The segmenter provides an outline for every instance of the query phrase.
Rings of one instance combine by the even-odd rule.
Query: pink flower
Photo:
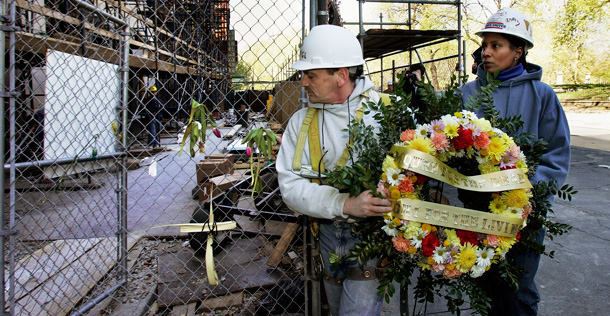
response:
[[[437,132],[441,132],[444,130],[445,126],[442,120],[437,119],[432,121],[431,120],[429,131],[431,134]]]
[[[282,138],[279,136],[277,137],[278,143],[281,143],[282,142]]]
[[[385,198],[389,198],[391,194],[390,193],[389,189],[385,186],[385,182],[381,181],[380,181],[377,189],[380,194]]]
[[[248,155],[249,157],[252,156],[252,149],[251,147],[247,147],[246,150],[247,157]]]
[[[435,264],[431,266],[431,269],[435,272],[440,272],[444,270],[445,269],[445,265],[443,264]]]
[[[397,251],[402,252],[407,252],[410,246],[410,240],[406,239],[402,237],[393,237],[392,240],[394,246]]]
[[[515,157],[509,154],[504,156],[500,159],[500,168],[501,170],[510,169],[514,167],[518,157]]]
[[[222,134],[221,136],[221,133],[218,128],[214,128],[213,131],[214,135],[219,138],[221,138]]]
[[[444,133],[436,132],[432,134],[431,140],[433,145],[437,151],[440,151],[446,148],[449,144],[446,136]]]
[[[462,273],[457,269],[449,270],[445,269],[444,271],[443,269],[443,277],[447,279],[453,279],[459,277]]]
[[[488,246],[494,248],[498,246],[499,244],[498,236],[489,234],[487,237]]]
[[[405,177],[406,178],[402,180],[398,187],[398,189],[399,191],[404,193],[408,192],[412,192],[414,191],[414,187],[412,182],[409,178]]]
[[[488,132],[481,132],[480,135],[475,137],[474,139],[473,146],[474,146],[476,150],[482,150],[487,149],[491,142]]]
[[[414,138],[415,134],[415,131],[413,130],[406,130],[400,134],[400,139],[402,142],[410,141]]]

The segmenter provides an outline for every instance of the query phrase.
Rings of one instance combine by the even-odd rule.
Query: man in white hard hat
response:
[[[351,196],[332,186],[324,184],[322,172],[332,170],[338,166],[349,165],[356,159],[347,148],[349,136],[347,127],[355,117],[363,119],[366,125],[377,126],[372,113],[364,114],[362,103],[370,101],[378,102],[379,98],[370,79],[362,76],[363,54],[360,44],[354,34],[344,28],[332,25],[322,25],[312,28],[310,34],[304,39],[299,60],[293,64],[291,68],[304,72],[301,83],[308,95],[308,107],[299,111],[292,116],[285,131],[276,164],[282,196],[287,205],[297,212],[318,219],[320,247],[324,269],[324,286],[332,315],[381,315],[382,297],[377,295],[376,258],[362,266],[355,262],[344,262],[335,267],[330,264],[330,252],[345,257],[359,240],[351,231],[353,221],[372,216],[379,216],[391,211],[390,201],[374,197],[369,190],[357,196]]]
[[[520,116],[523,124],[513,137],[523,133],[531,134],[534,140],[543,140],[549,144],[542,154],[536,173],[529,179],[533,184],[542,181],[556,181],[558,188],[562,186],[568,174],[570,159],[570,135],[568,123],[562,107],[553,89],[542,81],[542,67],[526,61],[527,51],[534,46],[531,23],[527,17],[514,8],[503,8],[490,17],[482,30],[476,33],[482,40],[481,63],[477,69],[477,79],[466,84],[462,89],[462,100],[464,104],[468,103],[468,99],[475,96],[488,84],[487,74],[495,75],[500,84],[493,92],[493,104],[503,118]],[[540,299],[534,280],[539,265],[540,255],[533,251],[514,247],[505,255],[509,261],[525,272],[517,280],[518,288],[511,287],[495,270],[479,278],[492,301],[489,315],[537,315],[537,305]],[[545,234],[545,229],[540,222],[530,220],[526,228],[521,231],[520,244],[538,242],[541,247]],[[485,201],[483,199],[470,197],[466,191],[460,191],[460,199],[465,202]],[[543,205],[536,205],[533,214],[546,216],[546,211]],[[483,115],[483,109],[478,109],[476,114]],[[547,202],[553,203],[552,196]]]
[[[387,87],[388,85],[387,89],[382,92],[386,93],[393,93],[394,88],[393,87],[393,82],[391,79],[389,82],[388,80]]]

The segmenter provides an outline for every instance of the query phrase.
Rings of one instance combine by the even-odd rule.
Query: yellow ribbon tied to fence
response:
[[[214,240],[214,232],[236,229],[237,225],[235,221],[220,222],[216,223],[214,219],[212,203],[210,202],[209,218],[208,223],[195,223],[175,224],[156,226],[154,227],[163,227],[176,226],[180,228],[180,232],[185,233],[190,233],[209,232],[206,243],[205,260],[206,270],[209,284],[213,286],[219,284],[218,274],[217,273],[215,267],[212,245]],[[213,199],[213,184],[210,190],[210,201]]]

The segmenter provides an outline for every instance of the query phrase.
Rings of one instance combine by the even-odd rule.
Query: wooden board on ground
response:
[[[231,307],[235,307],[240,308],[243,304],[244,294],[241,292],[234,294],[230,294],[223,296],[207,299],[201,303],[200,307],[197,309],[197,313],[206,312],[211,312],[217,309],[227,309]]]
[[[228,140],[232,140],[233,138],[243,127],[241,124],[235,124],[228,133],[224,135],[224,139]]]
[[[16,315],[48,315],[59,316],[66,315],[97,283],[116,263],[116,256],[108,254],[117,254],[117,237],[106,237],[105,238],[62,240],[56,241],[19,262],[16,268],[16,273],[23,282],[18,282],[15,291],[23,294],[20,299],[16,299]],[[141,234],[133,234],[128,237],[128,250],[140,239]]]
[[[239,292],[244,290],[275,285],[282,278],[282,272],[278,269],[271,269],[266,265],[267,257],[264,257],[259,249],[263,246],[263,241],[259,239],[246,240],[240,239],[215,256],[216,268],[220,281],[220,285],[210,286],[208,282],[204,258],[195,255],[191,248],[183,248],[176,252],[168,252],[160,254],[158,258],[159,279],[158,291],[159,295],[158,302],[160,306],[170,306],[205,300],[216,296]]]

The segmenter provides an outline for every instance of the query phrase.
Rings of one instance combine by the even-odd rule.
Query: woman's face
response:
[[[497,33],[485,33],[483,37],[482,48],[483,46],[482,57],[485,71],[489,73],[493,73],[496,71],[503,71],[511,68],[517,65],[520,58],[523,52],[523,48],[519,47],[515,49],[511,48],[510,42],[502,35]]]

